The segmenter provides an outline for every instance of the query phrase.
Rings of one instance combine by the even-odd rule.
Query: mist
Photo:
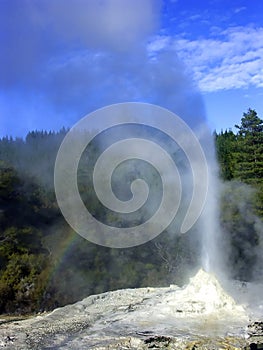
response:
[[[256,190],[251,186],[238,181],[232,181],[221,184],[220,191],[221,200],[225,203],[225,207],[221,209],[220,215],[221,219],[221,233],[222,241],[219,246],[222,251],[223,258],[226,262],[225,275],[231,278],[246,281],[253,281],[261,282],[263,277],[262,270],[263,263],[262,256],[263,226],[262,221],[256,214],[254,203],[256,196]],[[228,217],[233,215],[233,219],[229,222]]]
[[[49,118],[54,113],[58,116],[52,120],[53,125],[70,126],[81,117],[99,108],[110,104],[124,102],[142,102],[151,103],[166,108],[175,113],[187,123],[195,133],[204,150],[210,169],[209,203],[206,210],[215,206],[214,199],[216,166],[214,160],[213,142],[210,131],[206,123],[205,109],[201,95],[191,76],[191,67],[187,67],[177,56],[176,47],[163,49],[150,43],[160,26],[160,18],[163,4],[159,1],[140,1],[126,2],[118,0],[88,2],[79,0],[75,2],[69,1],[65,2],[59,1],[54,2],[36,1],[28,3],[22,8],[16,5],[16,1],[6,4],[6,9],[12,13],[16,24],[9,38],[10,42],[2,59],[1,67],[9,67],[3,74],[2,87],[15,90],[18,82],[26,85],[25,93],[25,101],[36,92],[36,101],[40,98],[46,102]],[[183,164],[180,169],[185,189],[183,193],[184,201],[180,215],[179,222],[189,205],[192,190],[191,170],[178,154],[178,148],[175,144],[169,151],[177,153],[177,160]],[[212,246],[213,233],[203,234],[212,231],[212,227],[207,221],[215,223],[218,219],[213,217],[217,211],[209,209],[209,214],[203,214],[200,219],[200,236],[207,237],[208,247],[204,249],[207,255],[211,249],[215,257],[215,250]],[[40,158],[37,171],[33,171],[44,185],[52,185],[52,177],[50,177],[46,160]],[[173,228],[168,228],[169,232],[177,235],[178,225]],[[3,18],[3,25],[8,25],[9,18]],[[14,46],[18,55],[13,56]],[[19,120],[14,119],[14,124],[19,124]],[[38,96],[38,87],[42,92]],[[31,129],[35,122],[31,120]]]

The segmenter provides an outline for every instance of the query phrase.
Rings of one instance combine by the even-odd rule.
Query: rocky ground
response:
[[[182,288],[173,285],[167,288],[145,288],[120,290],[91,296],[77,303],[57,309],[52,312],[21,320],[19,318],[12,320],[6,318],[0,319],[0,349],[92,349],[96,350],[103,349],[194,349],[263,349],[263,323],[259,311],[261,304],[257,304],[256,311],[249,309],[244,298],[248,286],[239,286],[239,298],[243,299],[243,305],[238,305],[235,301],[220,285],[214,276],[200,270],[187,286]]]

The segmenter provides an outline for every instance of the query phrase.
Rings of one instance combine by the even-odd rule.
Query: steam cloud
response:
[[[204,108],[201,99],[183,65],[178,59],[173,48],[157,53],[147,43],[158,27],[162,2],[155,0],[130,1],[112,0],[98,1],[94,0],[86,1],[81,0],[33,1],[4,0],[4,10],[0,15],[0,23],[3,40],[3,51],[0,57],[0,90],[4,97],[7,94],[19,95],[20,105],[3,106],[3,114],[13,115],[12,119],[2,121],[7,130],[16,124],[21,133],[34,129],[55,129],[63,126],[70,126],[81,117],[93,110],[112,103],[131,101],[140,101],[158,104],[172,110],[183,118],[192,127],[204,121]],[[45,120],[38,120],[37,115],[45,110]],[[8,30],[11,21],[13,30]]]
[[[11,123],[21,123],[16,117],[18,112],[26,118],[31,128],[53,128],[59,125],[69,126],[83,116],[100,107],[114,103],[130,101],[148,102],[167,108],[181,117],[197,134],[212,168],[214,168],[212,139],[206,125],[205,110],[199,92],[173,48],[156,51],[147,43],[158,27],[162,2],[155,0],[123,0],[89,0],[24,1],[13,0],[4,2],[6,10],[0,15],[1,31],[6,45],[0,59],[0,73],[2,77],[0,89],[16,94],[19,88],[24,87],[21,97],[22,106],[12,106],[14,118]],[[39,105],[45,104],[49,123],[31,119],[33,114],[37,114]],[[31,113],[28,113],[27,101],[32,107],[32,100],[34,101]],[[5,31],[10,25],[10,20],[14,25],[11,31]],[[201,231],[208,229],[206,224]],[[210,194],[213,198],[212,184]],[[211,223],[215,221],[210,214]],[[203,222],[207,221],[204,215]]]
[[[4,11],[0,14],[1,32],[4,42],[1,58],[1,76],[5,79],[1,79],[2,86],[11,86],[21,79],[25,82],[31,81],[31,83],[41,80],[41,74],[46,67],[52,65],[53,59],[64,57],[64,63],[70,57],[66,55],[76,56],[78,50],[91,49],[114,51],[130,51],[135,49],[157,28],[161,2],[157,0],[130,1],[114,0],[104,0],[100,1],[92,0],[87,1],[83,0],[58,0],[54,1],[36,0],[31,1],[23,0],[3,0]],[[31,74],[32,70],[37,75]]]

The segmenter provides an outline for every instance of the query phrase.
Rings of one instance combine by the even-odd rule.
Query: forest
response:
[[[170,284],[183,285],[194,270],[200,267],[200,252],[202,248],[198,228],[194,226],[190,231],[183,235],[177,234],[171,228],[149,242],[136,247],[123,249],[109,248],[93,244],[75,233],[64,219],[56,202],[53,181],[54,166],[57,152],[67,130],[63,128],[58,132],[32,131],[24,138],[3,137],[0,141],[0,314],[22,314],[46,311],[81,299],[89,295],[122,288],[134,288],[148,286],[166,286]],[[230,129],[213,134],[221,184],[220,189],[220,222],[222,241],[221,249],[225,251],[229,277],[245,281],[262,279],[263,256],[263,121],[252,108],[241,116],[240,125],[235,125],[235,132]],[[88,183],[80,180],[84,175],[91,178],[91,170],[84,167],[79,171],[79,188],[84,202],[89,204],[92,213],[107,221],[118,223],[117,219],[103,209],[94,198],[94,194]],[[99,149],[95,142],[89,146],[87,151],[91,163],[95,162]]]

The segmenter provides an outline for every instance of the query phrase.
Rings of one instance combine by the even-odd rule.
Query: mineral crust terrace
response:
[[[0,331],[0,349],[94,349],[148,349],[153,348],[166,349],[242,349],[249,348],[249,336],[247,325],[251,323],[246,307],[236,303],[232,296],[228,295],[221,286],[216,277],[200,269],[197,274],[192,278],[187,286],[180,288],[174,285],[164,288],[145,288],[121,290],[90,296],[79,302],[57,309],[50,313],[41,315],[20,321],[6,322],[2,320]],[[260,338],[253,338],[254,344]]]

